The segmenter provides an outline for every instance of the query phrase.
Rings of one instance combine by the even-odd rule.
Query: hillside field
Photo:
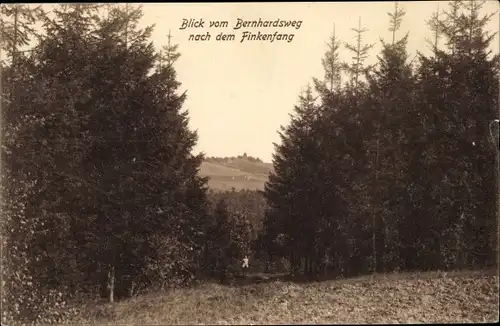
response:
[[[263,190],[265,182],[268,180],[268,175],[272,168],[272,163],[252,162],[243,158],[236,158],[234,159],[227,159],[219,162],[207,161],[203,162],[199,171],[199,175],[205,177],[209,177],[208,187],[214,190],[230,190],[234,187],[237,190],[245,189],[254,190]]]
[[[372,276],[350,279],[307,283],[301,284],[276,280],[268,283],[234,286],[224,286],[216,284],[206,284],[193,288],[145,294],[113,305],[104,304],[85,307],[84,324],[156,325],[161,324],[234,324],[246,325],[259,324],[295,324],[378,323],[445,323],[468,322],[498,322],[498,274],[494,272],[464,272],[444,274],[433,272],[418,274],[397,274]]]

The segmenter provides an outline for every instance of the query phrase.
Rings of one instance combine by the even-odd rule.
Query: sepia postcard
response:
[[[498,322],[500,181],[499,2],[482,0],[449,1],[382,1],[251,3],[89,3],[1,4],[0,45],[1,325],[61,324],[134,325],[457,323]]]

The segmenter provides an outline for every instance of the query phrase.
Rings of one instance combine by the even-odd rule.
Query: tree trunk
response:
[[[114,302],[115,281],[115,270],[114,266],[110,266],[110,269],[108,273],[108,282],[109,298],[109,302],[112,303]]]
[[[129,290],[129,297],[133,297],[133,296],[135,293],[135,284],[134,280],[131,280],[131,282]]]
[[[373,267],[373,274],[375,274],[377,270],[377,254],[376,247],[377,249],[376,242],[376,222],[377,214],[379,214],[379,205],[378,194],[377,190],[375,194],[376,199],[374,204],[373,205],[375,208],[373,213],[372,229],[373,227],[372,240],[373,251],[372,255],[373,263],[372,269]],[[375,184],[375,190],[378,186],[379,164],[379,141],[377,138],[376,159]]]
[[[497,126],[496,130],[496,134],[493,138],[493,143],[495,147],[495,176],[497,189],[496,194],[496,212],[497,228],[496,232],[492,232],[493,236],[492,238],[491,249],[495,255],[494,256],[494,265],[498,271],[499,265],[498,238],[496,235],[500,232],[500,223],[497,222],[500,221],[500,121],[497,120],[500,119],[500,106],[498,106],[498,114],[496,122],[495,120]],[[490,126],[490,133],[491,131],[491,124]]]

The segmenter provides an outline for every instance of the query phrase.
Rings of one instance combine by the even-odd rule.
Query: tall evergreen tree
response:
[[[77,84],[62,86],[49,77],[42,80],[40,65],[44,58],[39,45],[30,57],[18,54],[15,61],[16,69],[16,79],[13,84],[18,91],[12,93],[13,102],[17,104],[12,111],[18,119],[11,116],[8,120],[9,136],[3,144],[2,150],[6,155],[7,163],[3,167],[9,177],[7,181],[8,196],[12,202],[16,201],[17,211],[8,210],[9,217],[18,222],[9,226],[9,248],[18,252],[11,257],[21,256],[24,264],[23,268],[19,268],[28,280],[20,288],[16,288],[16,280],[8,286],[10,294],[14,291],[16,299],[9,301],[17,303],[18,309],[12,310],[13,318],[30,317],[39,322],[54,322],[54,320],[39,320],[44,316],[54,311],[45,304],[54,302],[50,299],[44,285],[50,287],[54,283],[44,282],[47,276],[52,275],[52,281],[58,282],[55,275],[61,273],[67,280],[73,277],[64,266],[73,266],[73,255],[64,254],[74,249],[73,243],[64,243],[65,229],[71,220],[64,214],[68,212],[57,196],[61,194],[71,202],[72,193],[66,193],[68,184],[60,178],[62,169],[58,171],[57,164],[62,152],[74,151],[75,156],[67,162],[78,161],[81,157],[81,152],[77,149],[80,144],[65,140],[63,136],[76,130],[75,120],[68,118],[56,134],[50,127],[57,120],[61,121],[67,111],[44,106],[43,97],[49,92],[47,84],[51,83],[52,89],[58,89],[59,94],[52,93],[52,104],[62,98],[58,95]],[[79,91],[74,86],[72,95],[80,95]],[[68,47],[78,47],[74,42],[68,42]],[[62,245],[72,249],[67,251],[60,250]],[[49,242],[53,244],[52,248],[46,248]],[[39,267],[45,262],[46,268]],[[71,205],[66,202],[66,208]],[[61,231],[59,235],[55,229]],[[50,265],[47,260],[52,260]]]
[[[405,11],[396,4],[394,12],[389,14],[391,19],[389,30],[392,35],[392,43],[387,44],[382,40],[382,53],[378,57],[379,61],[377,69],[369,77],[370,91],[366,105],[370,109],[367,114],[365,129],[369,131],[369,146],[372,159],[373,175],[372,201],[373,253],[373,270],[378,271],[384,271],[396,268],[398,264],[398,229],[394,227],[398,219],[402,216],[401,203],[405,195],[405,175],[401,172],[405,170],[405,160],[400,144],[406,140],[409,123],[408,112],[412,110],[414,82],[406,48],[408,38],[408,34],[396,41],[396,33],[399,29]]]
[[[320,94],[321,106],[321,115],[316,121],[314,127],[314,137],[318,145],[315,159],[317,180],[314,191],[316,195],[321,200],[318,204],[321,208],[317,214],[316,237],[317,241],[316,246],[318,265],[315,272],[327,273],[333,269],[334,273],[346,275],[351,272],[348,263],[353,257],[356,250],[351,231],[355,228],[357,222],[353,219],[354,197],[348,181],[356,175],[357,167],[352,164],[357,161],[356,153],[360,134],[355,121],[360,117],[357,104],[361,97],[361,92],[355,92],[357,96],[352,96],[340,87],[340,78],[343,68],[350,74],[350,66],[339,60],[340,41],[333,37],[332,43],[322,62],[328,62],[328,58],[336,58],[335,65],[324,65],[325,71],[325,76],[329,76],[332,66],[335,70],[336,82],[337,87],[328,89],[315,80],[316,90]],[[358,58],[358,73],[362,74],[362,58]],[[325,77],[324,85],[329,84]]]
[[[327,45],[327,50],[323,57],[321,61],[324,69],[324,78],[325,79],[321,80],[314,78],[313,79],[316,91],[320,94],[324,96],[328,93],[332,93],[339,90],[341,86],[342,63],[339,57],[340,42],[335,32],[335,23],[334,25],[333,32]]]
[[[231,220],[226,202],[222,199],[217,202],[215,207],[213,228],[209,229],[210,239],[210,251],[209,251],[211,260],[210,265],[213,271],[213,276],[217,275],[221,283],[225,283],[227,276],[230,263],[231,230]]]
[[[434,57],[421,56],[420,83],[422,107],[427,109],[421,114],[429,132],[427,137],[429,144],[426,154],[426,163],[431,171],[443,171],[442,175],[433,175],[430,179],[434,183],[423,190],[435,195],[434,199],[440,212],[439,216],[434,216],[434,232],[441,235],[439,245],[433,246],[433,254],[438,256],[444,268],[458,268],[470,265],[491,265],[495,263],[496,251],[496,238],[489,230],[495,229],[496,225],[494,201],[494,171],[491,167],[494,153],[488,140],[488,127],[484,122],[485,116],[493,119],[497,115],[496,110],[498,95],[498,55],[492,55],[488,48],[494,36],[485,31],[485,26],[491,18],[492,14],[480,16],[480,11],[484,2],[458,1],[451,4],[449,10],[444,12],[445,19],[439,22],[439,26],[446,40],[446,48],[436,53]]]
[[[438,49],[438,44],[442,33],[440,29],[440,14],[439,5],[436,12],[431,16],[431,18],[426,21],[426,23],[429,28],[433,33],[433,40],[431,41],[427,39],[426,40],[427,42],[431,47],[434,53],[437,53]]]
[[[345,64],[344,67],[350,77],[350,88],[353,90],[359,90],[360,86],[360,77],[364,76],[368,72],[371,70],[372,66],[365,67],[364,63],[368,56],[369,51],[373,48],[374,44],[362,44],[363,38],[363,34],[369,30],[362,27],[361,24],[361,16],[359,19],[358,28],[351,28],[356,34],[356,43],[353,45],[346,43],[345,46],[349,51],[353,53],[353,60],[351,64]]]
[[[276,146],[276,153],[273,160],[274,170],[265,186],[265,195],[268,205],[268,210],[266,214],[266,225],[268,232],[274,229],[273,237],[278,237],[276,231],[280,230],[286,238],[286,245],[291,264],[293,269],[298,271],[304,262],[304,271],[307,273],[311,271],[317,220],[319,216],[314,209],[320,207],[314,202],[318,198],[313,195],[317,179],[315,179],[319,163],[316,159],[317,145],[313,136],[313,126],[319,115],[319,110],[312,94],[312,90],[309,86],[303,94],[299,96],[299,105],[295,106],[295,114],[292,118],[290,125],[286,128],[282,128],[280,135],[282,143]]]

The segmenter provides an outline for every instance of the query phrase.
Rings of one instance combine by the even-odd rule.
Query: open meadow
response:
[[[192,288],[145,294],[113,305],[103,304],[88,305],[83,316],[85,324],[155,325],[164,324],[224,324],[228,325],[275,324],[325,324],[348,323],[446,323],[469,322],[498,322],[498,276],[491,272],[461,272],[448,274],[438,273],[404,274],[379,275],[349,279],[307,283],[284,282],[277,280],[265,283],[237,286],[227,286],[211,283]]]
[[[272,169],[272,165],[269,163],[257,162],[252,162],[246,159],[240,158],[236,159],[227,159],[217,162],[205,160],[200,166],[199,175],[202,177],[209,177],[208,186],[212,189],[219,191],[231,190],[233,188],[238,191],[243,189],[254,190],[263,190],[265,182],[267,182],[269,173]]]

